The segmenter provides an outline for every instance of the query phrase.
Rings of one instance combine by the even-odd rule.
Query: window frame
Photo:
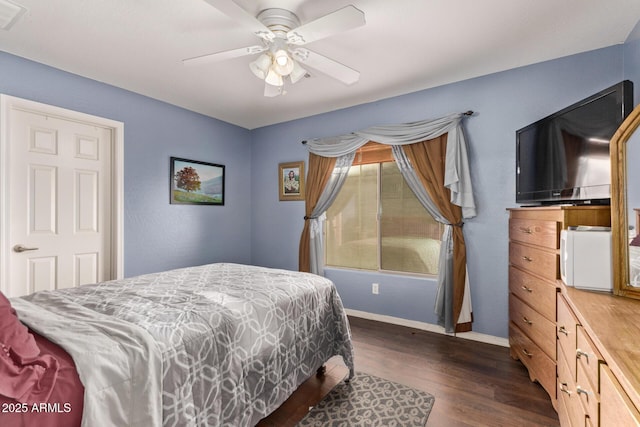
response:
[[[376,223],[377,231],[376,235],[377,243],[376,253],[377,257],[377,269],[372,269],[332,265],[327,263],[329,249],[327,244],[328,220],[323,222],[324,258],[324,268],[335,269],[354,271],[360,271],[381,274],[397,275],[417,277],[432,278],[438,277],[439,272],[433,273],[427,273],[397,270],[382,269],[382,218],[383,214],[382,209],[382,164],[391,162],[396,163],[395,159],[392,153],[391,146],[373,142],[369,142],[359,149],[357,151],[351,167],[372,164],[377,164],[376,203],[377,208],[376,217]],[[441,244],[444,231],[444,225],[433,218],[438,225],[440,231],[438,241]],[[425,209],[425,213],[429,216],[431,215]]]

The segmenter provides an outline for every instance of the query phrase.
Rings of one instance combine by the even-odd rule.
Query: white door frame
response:
[[[6,294],[9,290],[8,281],[9,251],[9,206],[10,202],[8,165],[10,161],[8,157],[9,148],[10,122],[10,111],[14,108],[91,125],[98,125],[112,130],[112,185],[111,216],[112,220],[111,231],[111,278],[116,279],[122,278],[124,274],[123,227],[123,221],[124,193],[123,189],[124,167],[124,123],[100,117],[7,95],[0,94],[0,291]]]

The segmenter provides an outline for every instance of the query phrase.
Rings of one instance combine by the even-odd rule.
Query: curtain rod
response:
[[[471,116],[475,113],[474,112],[473,110],[469,110],[460,114],[467,116]],[[300,141],[303,145],[307,143],[307,140]]]

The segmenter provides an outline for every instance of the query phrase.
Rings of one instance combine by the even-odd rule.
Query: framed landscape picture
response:
[[[279,164],[279,201],[294,200],[304,200],[304,162],[302,161],[297,162],[283,163]]]
[[[170,204],[223,205],[224,205],[225,177],[225,166],[217,164],[179,158],[175,157],[170,157]]]

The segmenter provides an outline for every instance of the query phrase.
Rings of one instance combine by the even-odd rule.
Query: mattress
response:
[[[20,320],[32,330],[66,350],[72,357],[85,390],[82,411],[82,425],[193,426],[252,426],[279,406],[328,359],[340,355],[353,376],[353,353],[348,322],[339,296],[332,282],[314,274],[228,263],[220,263],[168,271],[51,292],[46,291],[11,300]]]

